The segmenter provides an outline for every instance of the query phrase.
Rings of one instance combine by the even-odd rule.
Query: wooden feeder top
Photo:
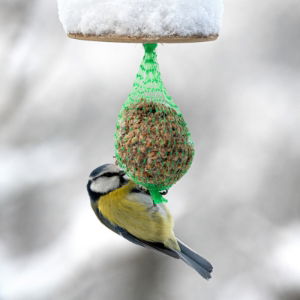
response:
[[[68,37],[75,39],[92,41],[105,42],[129,43],[189,43],[204,42],[213,41],[218,38],[218,34],[211,35],[207,36],[200,35],[184,36],[175,35],[169,36],[130,36],[113,34],[99,35],[87,35],[80,33],[68,33]]]
[[[65,31],[70,38],[84,40],[110,42],[127,43],[190,43],[212,41],[217,39],[220,31],[223,11],[223,0],[189,0],[185,1],[179,0],[165,1],[155,0],[132,0],[128,1],[120,0],[90,0],[86,1],[80,0],[57,0],[59,17]]]

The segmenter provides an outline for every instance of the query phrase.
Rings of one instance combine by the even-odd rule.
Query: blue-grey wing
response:
[[[178,253],[170,249],[165,247],[164,244],[145,241],[138,238],[134,236],[125,230],[125,229],[118,227],[119,233],[120,235],[129,241],[133,243],[141,246],[146,248],[150,248],[158,251],[172,257],[179,259],[180,257]]]

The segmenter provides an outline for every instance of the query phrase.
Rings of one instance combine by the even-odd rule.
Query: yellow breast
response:
[[[162,215],[158,209],[149,209],[143,202],[133,201],[127,196],[136,185],[130,181],[128,184],[100,198],[98,205],[98,207],[102,214],[106,218],[111,222],[125,229],[133,235],[143,240],[153,242],[160,242],[166,244],[173,244],[172,248],[177,248],[177,242],[174,243],[175,239],[173,231],[173,222],[172,217],[166,208],[166,214]]]

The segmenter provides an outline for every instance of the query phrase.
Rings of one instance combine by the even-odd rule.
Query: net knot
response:
[[[150,53],[152,52],[156,49],[157,45],[158,44],[143,44],[144,48],[146,53]]]
[[[164,198],[159,191],[159,189],[151,188],[153,189],[149,189],[150,194],[152,199],[155,204],[163,203],[164,202],[168,202],[167,199]]]

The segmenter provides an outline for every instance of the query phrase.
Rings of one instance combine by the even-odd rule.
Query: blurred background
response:
[[[168,193],[169,205],[176,222],[175,230],[179,237],[214,264],[213,278],[208,282],[181,262],[133,245],[114,234],[99,223],[91,209],[85,187],[90,171],[101,164],[113,161],[113,136],[117,114],[130,90],[143,55],[142,45],[136,44],[117,44],[77,41],[67,38],[58,19],[56,2],[52,0],[0,0],[0,104],[0,300],[71,299],[146,300],[150,299],[275,300],[300,300],[300,294],[300,77],[300,2],[296,0],[276,1],[241,1],[226,0],[222,31],[217,42],[192,44],[160,45],[157,51],[163,80],[168,90],[183,112],[196,145],[196,155],[190,171]]]

